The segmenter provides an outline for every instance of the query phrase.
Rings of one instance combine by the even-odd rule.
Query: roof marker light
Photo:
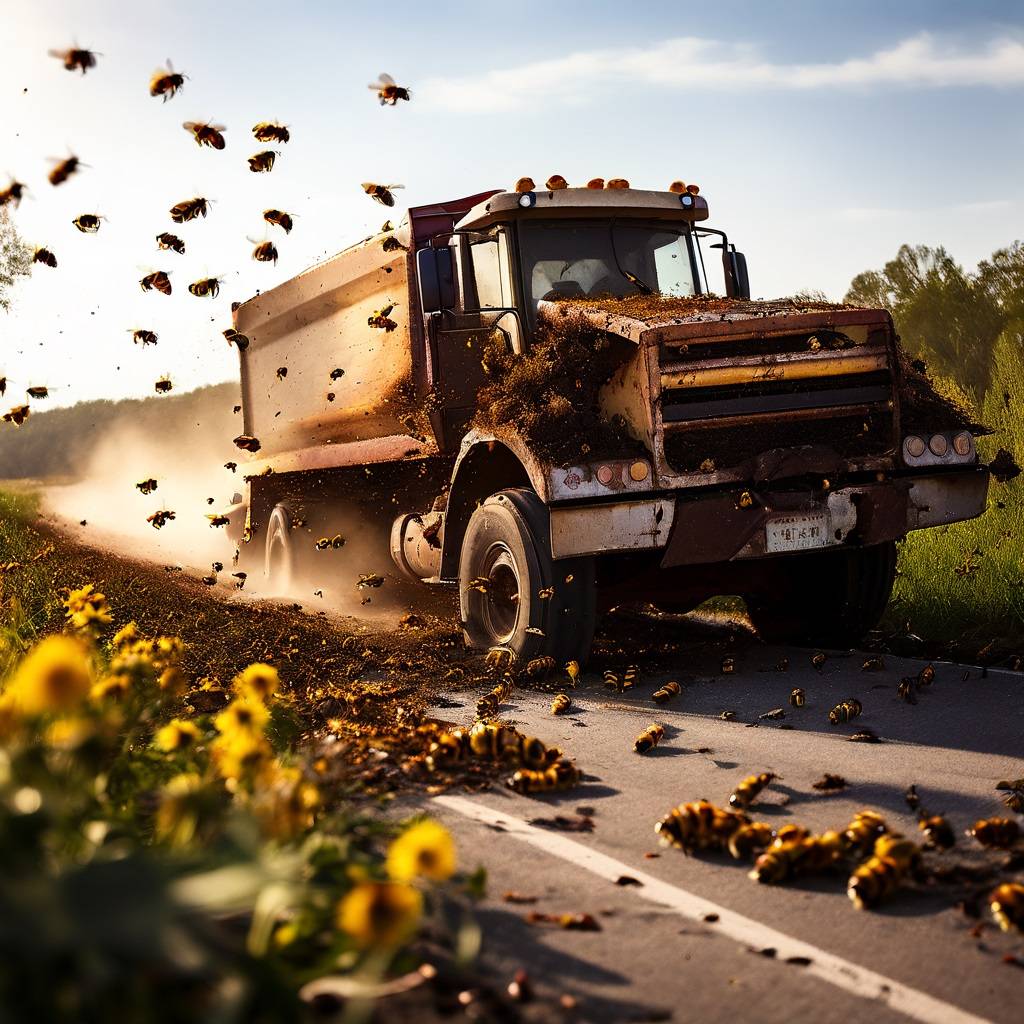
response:
[[[530,208],[534,206],[536,202],[536,196],[534,192],[527,192],[520,195],[518,202],[518,205],[523,208]]]
[[[685,194],[680,195],[680,202],[683,207],[692,207],[694,201],[692,195],[688,193],[683,193]]]

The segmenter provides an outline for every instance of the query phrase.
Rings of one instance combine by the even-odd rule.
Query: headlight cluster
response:
[[[902,449],[904,462],[911,466],[962,464],[976,461],[976,454],[973,437],[969,431],[962,430],[957,432],[943,432],[927,435],[911,434],[904,438]]]

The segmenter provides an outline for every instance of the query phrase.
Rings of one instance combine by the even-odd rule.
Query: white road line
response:
[[[991,1024],[987,1020],[969,1013],[953,1005],[794,938],[679,887],[670,884],[560,834],[531,825],[504,812],[497,811],[465,797],[442,795],[434,798],[434,802],[463,816],[485,824],[501,826],[507,834],[610,881],[627,874],[642,882],[642,887],[630,887],[629,892],[692,920],[701,921],[708,912],[719,915],[714,928],[740,943],[757,949],[775,947],[777,959],[783,961],[791,957],[803,957],[811,960],[804,970],[826,982],[862,998],[878,1000],[894,1010],[925,1024]]]

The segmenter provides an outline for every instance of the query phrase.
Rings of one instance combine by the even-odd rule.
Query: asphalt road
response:
[[[572,713],[554,718],[548,694],[519,690],[502,714],[521,730],[563,748],[588,775],[583,785],[567,793],[529,799],[498,788],[479,794],[422,798],[418,805],[445,821],[457,837],[464,866],[485,865],[490,883],[482,912],[487,957],[502,972],[525,967],[540,986],[577,997],[586,1020],[763,1021],[1020,1021],[1024,1001],[1024,969],[1003,962],[1004,954],[1024,954],[1024,943],[987,925],[978,936],[950,890],[906,889],[877,912],[857,912],[845,894],[845,875],[815,878],[785,886],[758,885],[747,878],[747,866],[723,857],[689,857],[657,843],[653,825],[674,805],[703,797],[724,806],[735,784],[752,772],[772,770],[781,776],[750,811],[754,817],[777,824],[795,820],[817,831],[843,827],[859,808],[877,809],[900,832],[920,836],[902,794],[914,782],[931,813],[946,813],[959,833],[956,849],[941,856],[948,862],[981,863],[985,854],[962,832],[980,817],[1006,813],[993,786],[1000,779],[1024,776],[1024,677],[1017,673],[938,664],[935,682],[914,707],[897,700],[895,685],[925,663],[886,656],[883,671],[862,671],[863,655],[830,655],[820,673],[810,664],[811,651],[750,647],[737,652],[735,674],[720,674],[720,652],[707,650],[676,673],[644,678],[635,692],[616,697],[590,677],[574,692]],[[523,914],[529,911],[592,913],[602,925],[598,933],[527,925]],[[577,834],[530,823],[559,814],[570,816],[591,807],[595,829]],[[632,752],[633,738],[652,720],[666,726],[663,744],[645,757]],[[829,726],[827,711],[850,695],[863,701],[864,714],[850,725]],[[669,677],[683,684],[683,696],[663,707],[651,703],[650,692]],[[824,797],[810,786],[825,772],[841,773],[850,785],[841,793]],[[460,709],[449,704],[438,713],[449,719],[472,721],[470,700]],[[866,725],[885,742],[853,743],[846,738]],[[807,691],[804,708],[790,708],[787,695],[798,685]],[[536,903],[518,906],[502,900],[508,890],[536,898]],[[758,720],[758,714],[784,706],[784,721]],[[643,884],[617,885],[619,875],[632,876]],[[791,659],[788,671],[774,670],[783,654]],[[733,722],[718,717],[726,709],[737,712]]]

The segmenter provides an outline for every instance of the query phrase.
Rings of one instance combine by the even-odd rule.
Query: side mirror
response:
[[[749,299],[750,295],[746,259],[743,253],[736,251],[735,246],[729,246],[723,249],[722,258],[727,293],[729,297]]]
[[[450,247],[427,248],[418,251],[416,255],[416,265],[420,299],[422,311],[426,314],[440,312],[454,307],[456,302],[456,293],[453,270],[452,252]]]

